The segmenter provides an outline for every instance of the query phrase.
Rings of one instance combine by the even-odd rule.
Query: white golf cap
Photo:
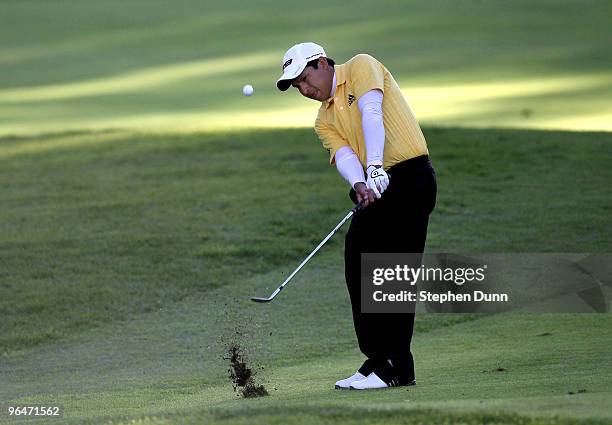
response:
[[[326,57],[326,54],[322,47],[312,42],[305,42],[293,46],[284,55],[282,63],[282,75],[277,82],[277,88],[282,91],[286,91],[291,84],[291,80],[299,76],[305,68],[307,63],[312,60],[321,57]]]

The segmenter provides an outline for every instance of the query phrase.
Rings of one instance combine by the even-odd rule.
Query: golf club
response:
[[[251,297],[252,301],[260,303],[266,303],[272,301],[284,287],[299,271],[318,251],[337,231],[345,222],[362,208],[362,204],[358,204],[347,213],[347,214],[335,227],[319,244],[286,279],[269,297]]]

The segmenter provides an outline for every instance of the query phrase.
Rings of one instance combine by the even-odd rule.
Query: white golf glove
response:
[[[382,165],[372,164],[367,166],[366,173],[366,186],[373,191],[377,199],[380,199],[382,194],[387,188],[389,184],[389,177],[382,167]]]

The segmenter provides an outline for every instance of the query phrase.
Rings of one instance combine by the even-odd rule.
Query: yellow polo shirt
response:
[[[334,157],[337,150],[344,146],[350,147],[356,154],[362,165],[366,167],[366,149],[362,127],[361,114],[357,102],[359,98],[370,90],[377,89],[383,91],[383,99],[382,108],[385,133],[385,141],[383,157],[385,170],[398,163],[419,156],[428,154],[427,144],[417,121],[398,85],[389,71],[373,57],[366,54],[359,54],[343,64],[335,66],[336,80],[336,89],[333,97],[322,103],[315,124],[315,130],[323,145],[330,154],[330,165],[335,163]]]

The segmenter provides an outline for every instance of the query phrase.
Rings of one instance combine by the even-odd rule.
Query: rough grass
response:
[[[313,247],[349,205],[345,186],[325,160],[325,153],[308,130],[188,136],[114,133],[111,140],[96,140],[109,135],[57,135],[42,139],[49,147],[56,143],[61,147],[10,155],[11,149],[41,142],[41,138],[5,140],[0,148],[3,209],[0,213],[3,293],[0,303],[4,330],[0,336],[5,353],[79,330],[148,311],[227,284],[245,276],[292,265]],[[610,138],[608,134],[430,129],[427,133],[440,186],[436,214],[432,219],[428,245],[431,249],[500,252],[604,252],[609,249],[611,180],[609,164]],[[79,145],[61,148],[63,140],[79,137]],[[329,243],[333,250],[341,248],[340,236]]]
[[[114,128],[157,128],[177,130],[254,125],[312,125],[315,104],[294,93],[281,96],[274,86],[283,53],[293,43],[310,40],[320,43],[339,64],[364,51],[380,59],[393,73],[413,103],[417,116],[427,124],[563,128],[610,129],[611,65],[612,32],[608,20],[612,10],[607,0],[472,1],[440,0],[433,2],[353,1],[351,7],[322,0],[310,0],[308,8],[298,2],[258,1],[256,9],[249,0],[226,1],[177,0],[170,11],[165,2],[132,0],[116,3],[61,0],[51,2],[35,1],[3,1],[0,22],[0,134],[26,134],[55,131]],[[255,95],[247,100],[240,94],[243,84],[255,86]]]

